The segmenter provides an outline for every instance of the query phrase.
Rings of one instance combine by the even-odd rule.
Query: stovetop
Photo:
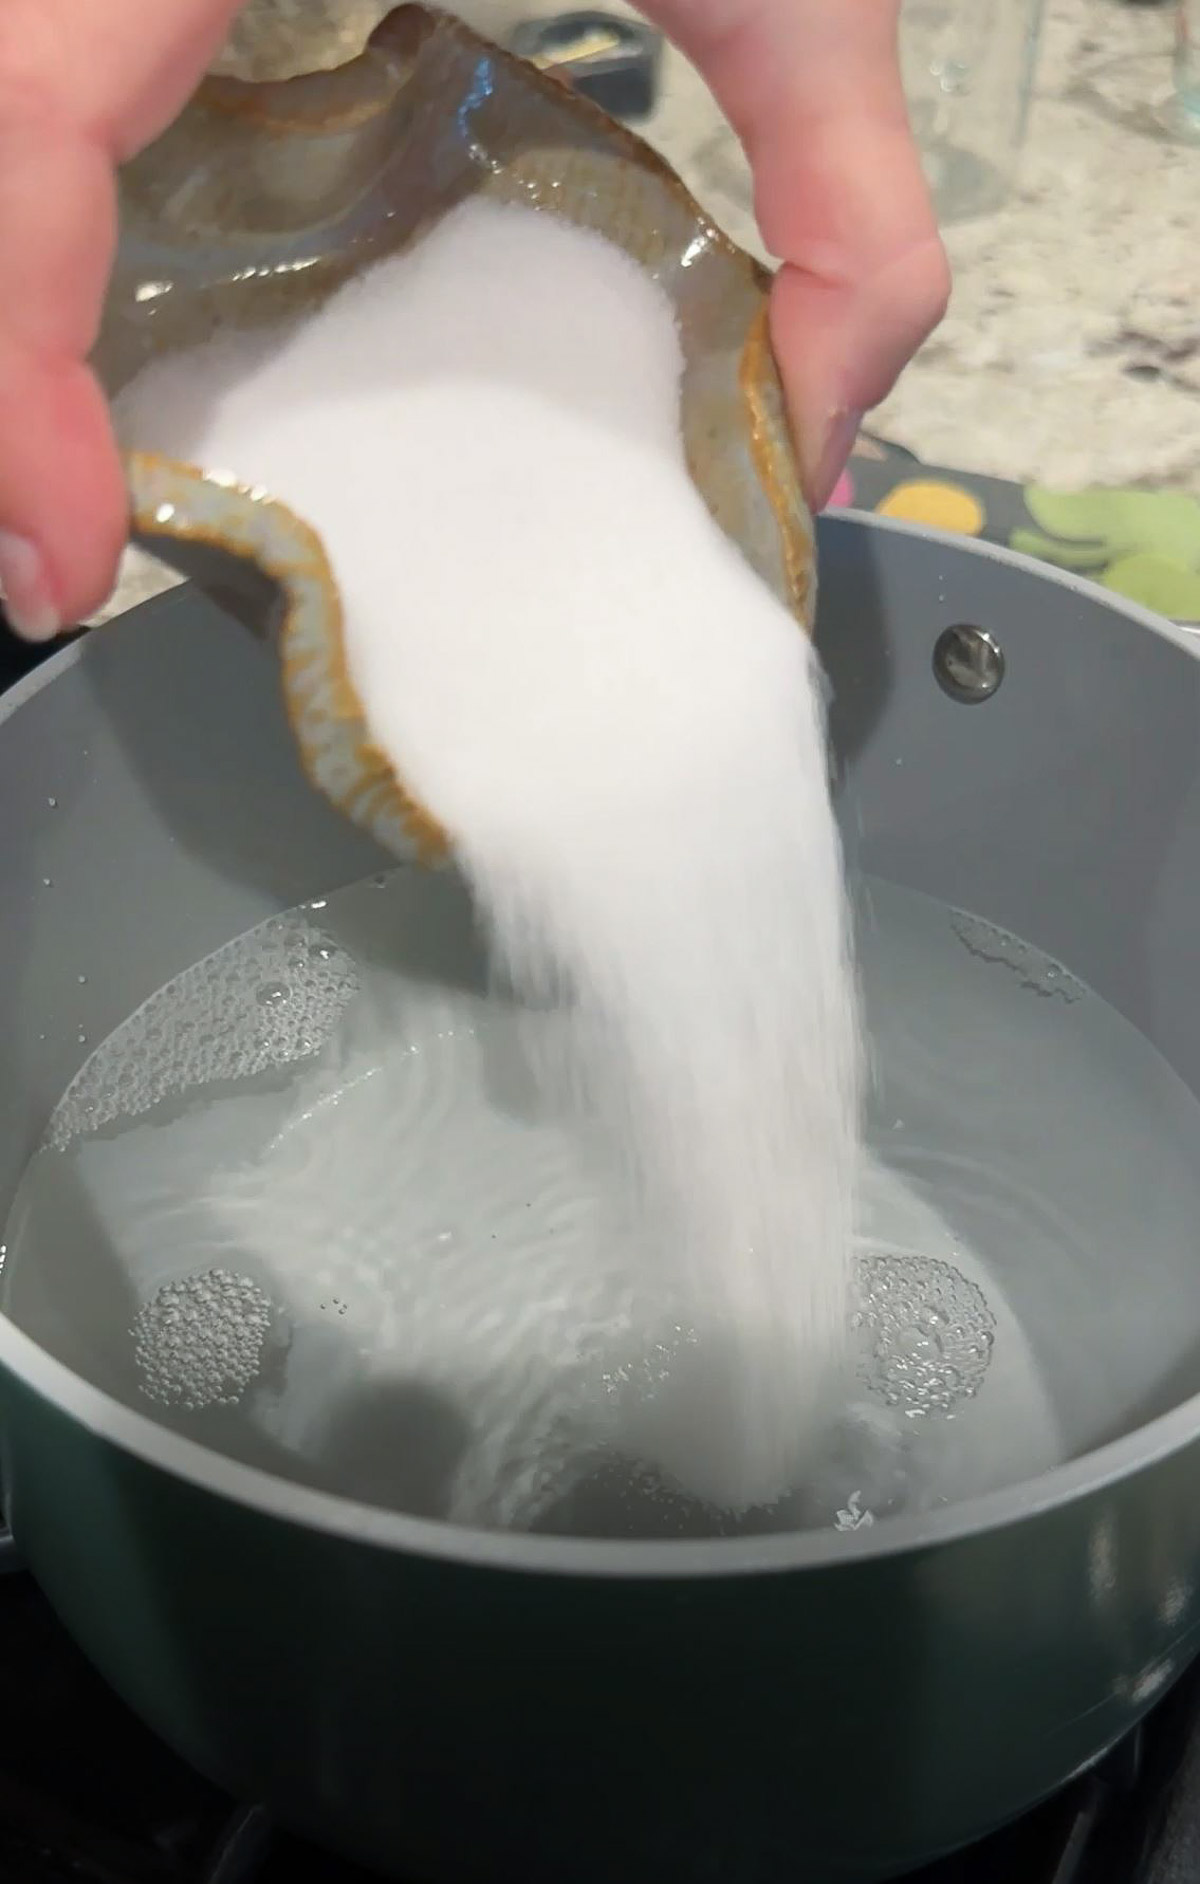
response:
[[[70,1640],[29,1576],[20,1572],[0,1579],[0,1884],[370,1884],[364,1873],[279,1832],[261,1808],[228,1798],[188,1769],[127,1711]],[[1200,1884],[1200,1663],[1164,1700],[1143,1727],[1092,1771],[1014,1826],[969,1851],[918,1873],[906,1884]],[[15,643],[0,619],[0,693],[45,655]],[[802,1857],[793,1876],[778,1884],[803,1884]]]

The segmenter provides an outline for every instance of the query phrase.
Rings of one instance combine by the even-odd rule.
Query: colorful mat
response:
[[[1189,627],[1200,629],[1200,500],[1184,492],[1098,489],[1069,493],[926,466],[907,451],[863,433],[832,502],[993,542],[1086,576],[1114,592]]]

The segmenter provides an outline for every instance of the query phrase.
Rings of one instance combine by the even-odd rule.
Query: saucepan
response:
[[[537,1535],[457,1526],[239,1462],[106,1384],[86,1356],[123,1333],[83,1275],[42,1338],[0,1314],[0,1454],[7,1515],[23,1558],[95,1666],[164,1739],[213,1780],[301,1832],[386,1874],[444,1884],[729,1878],[870,1884],[973,1840],[1051,1792],[1123,1736],[1200,1648],[1200,1289],[1193,1328],[1175,1305],[1171,1366],[1113,1404],[1112,1424],[1044,1473],[944,1507],[842,1529],[688,1538]],[[194,468],[142,461],[131,470],[137,522],[200,578],[78,642],[12,691],[0,706],[0,1216],[60,1096],[96,1044],[171,977],[255,924],[437,844],[401,795],[365,794],[355,703],[339,692],[329,575],[313,532],[266,499]],[[1200,664],[1186,634],[1094,588],[986,546],[848,515],[822,522],[816,638],[830,678],[839,812],[854,867],[1035,943],[1135,1026],[1187,1086],[1200,1091]],[[220,174],[194,158],[138,184],[102,351],[114,386],[180,327],[293,312],[296,279],[337,278],[406,223],[369,201],[404,138],[427,138],[428,176],[445,179],[451,134],[484,153],[486,175],[573,176],[599,227],[642,230],[626,165],[658,192],[665,174],[601,121],[451,26],[426,21],[366,102],[306,118],[305,95],[200,100],[261,181],[231,209]],[[644,259],[677,294],[688,360],[689,463],[716,516],[802,617],[811,603],[808,541],[761,335],[762,281],[669,186],[679,219]],[[459,959],[469,915],[451,873],[412,867],[411,904],[437,957]],[[327,188],[323,250],[270,141],[308,138]],[[437,137],[403,93],[423,57],[458,91]],[[494,100],[536,86],[538,137],[526,148]]]

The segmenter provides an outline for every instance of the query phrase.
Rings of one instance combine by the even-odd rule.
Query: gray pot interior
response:
[[[1200,1010],[1193,993],[1200,932],[1200,669],[1186,639],[1076,583],[987,550],[859,519],[824,523],[819,641],[831,677],[843,823],[853,867],[969,910],[1056,956],[1147,1036],[1193,1092],[1200,1088]],[[55,1102],[92,1047],[167,979],[270,914],[353,881],[389,862],[308,788],[290,742],[270,649],[196,593],[183,590],[92,636],[9,697],[0,716],[0,897],[0,1066],[0,1211],[6,1206]],[[1137,1329],[1097,1375],[1096,1394],[1112,1403],[1111,1435],[1098,1408],[1088,1431],[1112,1438],[1200,1393],[1200,1298],[1193,1323],[1176,1326],[1169,1355],[1149,1389],[1136,1368]],[[1006,678],[986,704],[964,707],[935,683],[930,659],[940,631],[961,622],[982,625],[1004,649]],[[421,881],[419,943],[431,961],[474,948],[468,904],[452,876]],[[1180,1238],[1178,1275],[1185,1283],[1197,1259],[1193,1239]],[[1086,1287],[1102,1292],[1116,1281],[1097,1268]],[[1077,1364],[1060,1354],[1041,1357],[1050,1368]],[[1014,1296],[1021,1290],[1019,1250],[1012,1262]],[[1142,1311],[1161,1323],[1153,1289]]]

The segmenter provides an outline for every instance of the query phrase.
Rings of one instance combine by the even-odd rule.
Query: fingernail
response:
[[[62,622],[52,600],[48,578],[41,553],[33,543],[11,532],[0,531],[0,598],[9,621],[16,632],[29,641],[41,642],[51,639],[61,631]]]
[[[855,411],[843,410],[832,414],[805,480],[810,505],[814,511],[823,510],[830,500],[847,462],[861,426],[863,413]]]

